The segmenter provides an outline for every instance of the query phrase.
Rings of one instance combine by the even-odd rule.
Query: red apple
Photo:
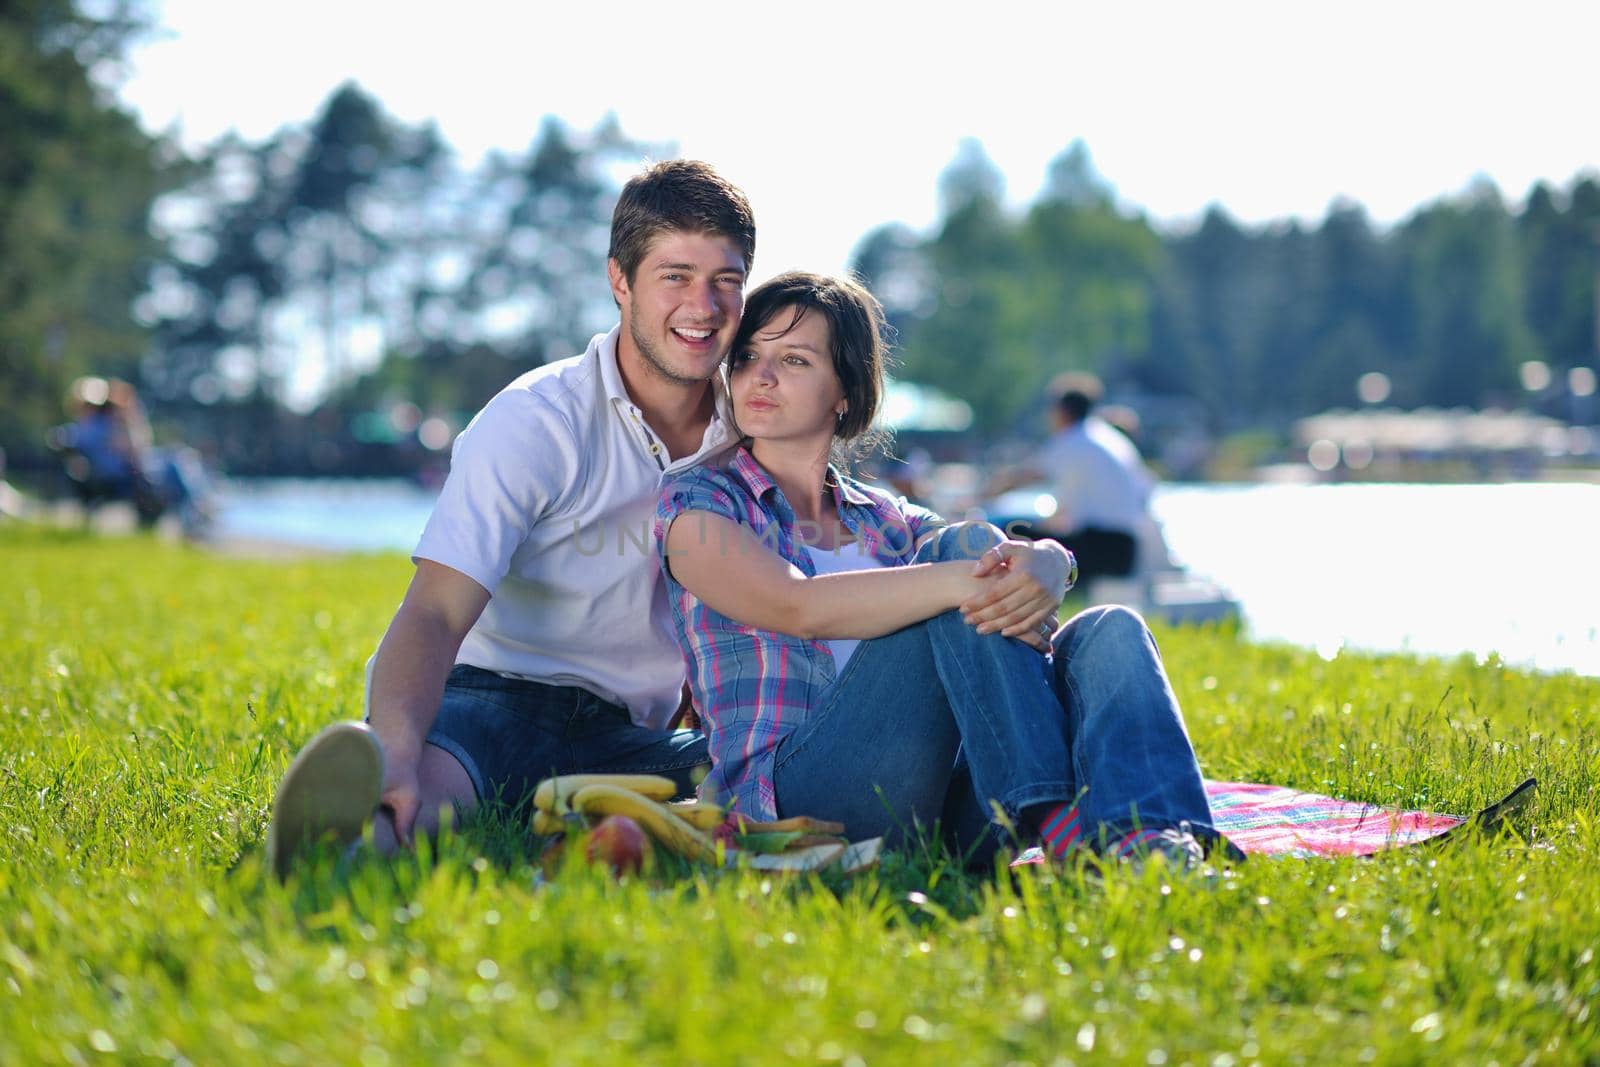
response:
[[[616,876],[637,873],[643,869],[651,856],[651,843],[648,836],[634,819],[621,815],[613,815],[603,818],[590,834],[586,845],[585,854],[590,863],[605,862]]]

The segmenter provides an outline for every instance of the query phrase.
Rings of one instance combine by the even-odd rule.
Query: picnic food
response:
[[[593,783],[569,795],[572,809],[586,815],[625,815],[635,820],[659,843],[682,856],[696,860],[715,860],[716,846],[711,837],[672,813],[667,805],[629,789],[606,783]]]
[[[708,832],[714,831],[727,820],[728,814],[722,806],[697,801],[674,803],[667,806],[672,813],[688,822],[696,828]]]
[[[569,801],[579,790],[592,785],[603,785],[627,790],[655,800],[669,800],[677,793],[677,785],[670,779],[655,775],[633,774],[579,774],[553,777],[541,781],[536,789],[534,801],[538,810],[557,815],[565,815],[569,809]]]
[[[648,863],[652,849],[650,838],[633,818],[623,815],[610,815],[601,820],[589,834],[585,854],[590,863],[605,862],[617,876],[640,872]]]
[[[800,872],[833,867],[850,873],[877,863],[879,839],[847,845],[843,824],[801,816],[759,823],[712,804],[700,802],[663,803],[675,793],[671,780],[649,775],[572,775],[546,779],[536,789],[532,827],[538,834],[563,836],[569,828],[592,826],[585,848],[591,861],[606,861],[617,874],[641,870],[649,856],[648,841],[690,860],[725,865],[747,863],[758,870]],[[648,842],[644,848],[637,847],[640,838]]]

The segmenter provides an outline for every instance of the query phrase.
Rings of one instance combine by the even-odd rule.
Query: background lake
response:
[[[1195,572],[1227,587],[1240,601],[1251,636],[1312,647],[1330,657],[1342,647],[1499,657],[1510,663],[1600,676],[1600,485],[1539,483],[1480,485],[1177,485],[1161,488],[1152,505],[1175,555]],[[401,481],[330,482],[274,480],[231,484],[222,519],[221,536],[279,541],[332,550],[411,550],[436,495]]]

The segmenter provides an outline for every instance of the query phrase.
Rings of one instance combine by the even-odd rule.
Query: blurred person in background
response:
[[[146,474],[144,454],[148,425],[139,409],[129,409],[137,397],[129,383],[93,376],[76,378],[69,388],[66,404],[72,421],[51,431],[49,442],[52,448],[65,454],[66,472],[86,513],[104,501],[126,501],[133,504],[141,527],[153,526],[165,508],[157,489]]]
[[[1141,536],[1150,522],[1149,501],[1156,482],[1128,434],[1109,423],[1096,411],[1104,390],[1098,378],[1087,373],[1070,372],[1055,379],[1050,388],[1052,434],[1030,460],[1010,472],[991,487],[991,493],[1035,482],[1047,483],[1057,506],[1053,514],[1035,524],[1015,523],[1007,531],[1016,536],[1054,539],[1076,556],[1083,581],[1101,577],[1127,577],[1146,561],[1138,560]]]
[[[187,446],[155,447],[150,423],[136,389],[126,381],[87,375],[74,381],[68,390],[67,405],[72,421],[51,431],[48,444],[65,455],[66,472],[87,514],[104,501],[125,501],[133,505],[141,528],[151,528],[170,509],[177,513],[185,537],[202,537],[214,514],[212,491],[197,452]]]

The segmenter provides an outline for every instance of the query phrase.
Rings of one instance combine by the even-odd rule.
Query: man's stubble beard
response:
[[[648,339],[638,326],[635,314],[629,314],[628,330],[641,359],[649,371],[675,384],[689,385],[702,384],[714,380],[722,361],[718,360],[704,377],[685,376],[677,372],[667,364],[655,347],[652,341]]]

